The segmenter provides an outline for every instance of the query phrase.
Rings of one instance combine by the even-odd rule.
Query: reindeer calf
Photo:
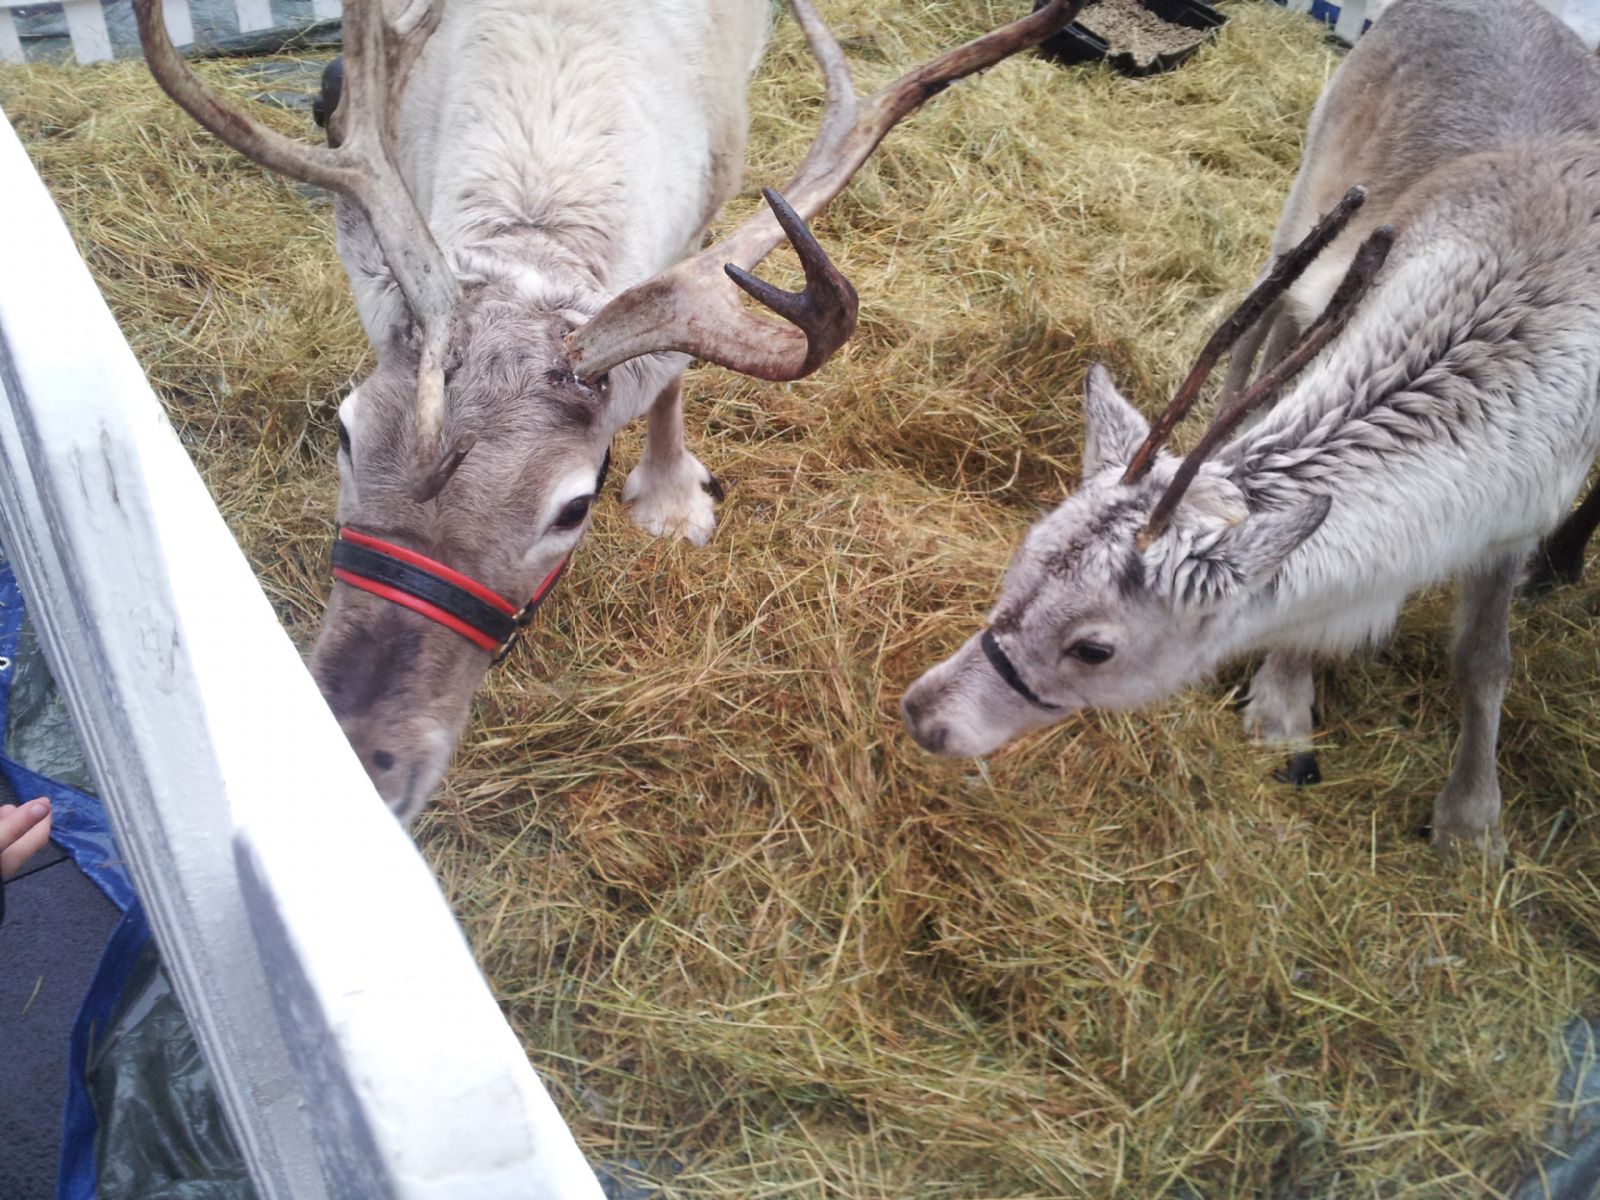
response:
[[[1313,114],[1304,160],[1274,240],[1281,259],[1229,330],[1249,329],[1237,350],[1220,422],[1186,461],[1156,450],[1211,365],[1203,361],[1155,433],[1098,366],[1087,377],[1082,486],[1028,532],[1006,573],[987,628],[912,684],[901,705],[911,735],[933,753],[979,755],[1087,706],[1129,708],[1159,700],[1241,654],[1267,652],[1252,685],[1246,723],[1261,736],[1305,749],[1312,731],[1312,657],[1347,652],[1388,633],[1406,596],[1446,577],[1462,580],[1455,667],[1463,695],[1463,726],[1453,769],[1432,810],[1435,844],[1497,844],[1500,797],[1495,761],[1499,716],[1510,664],[1508,613],[1515,583],[1532,546],[1567,512],[1600,446],[1600,72],[1577,38],[1530,0],[1398,0],[1342,63]],[[1358,219],[1317,230],[1308,249],[1290,247],[1355,182],[1369,189]],[[1244,415],[1282,390],[1286,393],[1256,426],[1223,443]],[[1265,339],[1264,375],[1244,389],[1256,347]]]

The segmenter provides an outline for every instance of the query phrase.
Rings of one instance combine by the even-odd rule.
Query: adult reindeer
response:
[[[1305,749],[1312,731],[1312,656],[1346,651],[1386,634],[1409,593],[1445,577],[1463,580],[1455,661],[1465,713],[1454,767],[1432,810],[1436,845],[1497,843],[1500,797],[1495,761],[1499,714],[1510,665],[1507,612],[1527,552],[1566,512],[1600,446],[1600,77],[1580,42],[1531,0],[1397,0],[1339,68],[1313,114],[1306,154],[1276,236],[1278,264],[1212,342],[1154,431],[1096,366],[1086,381],[1084,477],[1080,490],[1031,528],[1006,573],[987,629],[912,684],[901,704],[908,728],[929,751],[976,756],[1086,706],[1130,708],[1158,700],[1244,652],[1268,652],[1252,683],[1246,721],[1259,735]],[[1184,460],[1158,450],[1229,342],[1245,330],[1262,329],[1272,366],[1245,388],[1254,336],[1236,352],[1235,376],[1216,424]],[[1244,418],[1276,395],[1304,368],[1303,377],[1253,428],[1229,440]],[[1355,181],[1366,183],[1299,244],[1311,221]]]
[[[648,447],[623,490],[639,525],[703,542],[712,533],[714,479],[684,446],[680,384],[688,353],[767,380],[795,379],[820,367],[854,329],[856,296],[805,228],[900,119],[950,84],[1048,36],[1073,18],[1084,0],[1062,0],[919,67],[866,101],[856,95],[839,46],[806,0],[791,4],[826,78],[827,100],[816,141],[783,195],[712,248],[694,255],[719,207],[738,187],[746,132],[745,87],[764,40],[770,0],[450,0],[414,0],[396,16],[367,0],[346,0],[342,97],[328,118],[329,148],[285,139],[216,97],[189,69],[167,40],[159,0],[134,0],[145,54],[160,85],[206,128],[265,167],[336,191],[339,247],[378,366],[342,403],[336,583],[311,660],[319,685],[385,800],[405,819],[419,812],[444,771],[485,671],[554,583],[586,528],[617,429],[648,411]],[[808,280],[803,293],[781,292],[747,274],[787,233]],[[740,305],[738,288],[786,319],[775,323]]]

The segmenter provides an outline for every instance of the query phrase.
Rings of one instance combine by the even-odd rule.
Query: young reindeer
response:
[[[894,124],[950,84],[1046,37],[1071,20],[1084,0],[1063,0],[940,57],[864,100],[856,96],[842,52],[807,0],[791,4],[826,78],[827,100],[816,142],[783,194],[717,245],[694,255],[719,207],[738,187],[746,138],[746,82],[765,38],[770,0],[413,0],[397,14],[370,0],[345,0],[342,94],[328,117],[328,148],[288,140],[221,100],[194,76],[167,39],[159,0],[134,0],[146,57],[160,85],[200,123],[262,166],[337,192],[338,243],[378,365],[341,405],[335,586],[311,660],[319,686],[385,800],[405,820],[417,814],[443,774],[480,682],[563,570],[588,523],[617,429],[648,412],[647,449],[623,490],[639,525],[703,543],[712,534],[714,479],[685,448],[680,384],[688,353],[767,380],[795,379],[819,368],[854,329],[856,295],[803,226],[844,186]],[[787,234],[808,280],[802,293],[781,292],[747,274]],[[740,288],[790,323],[761,318],[738,302]]]
[[[1347,652],[1388,632],[1409,593],[1447,577],[1462,580],[1455,665],[1464,700],[1455,764],[1432,809],[1435,844],[1497,846],[1500,799],[1494,752],[1510,660],[1508,617],[1513,588],[1530,549],[1566,512],[1600,446],[1600,75],[1577,39],[1530,0],[1398,0],[1342,63],[1313,114],[1307,150],[1275,243],[1282,251],[1354,180],[1368,185],[1352,195],[1296,249],[1290,250],[1217,336],[1154,431],[1096,366],[1087,376],[1081,489],[1031,528],[1006,573],[987,628],[912,684],[901,703],[908,730],[928,751],[977,756],[1084,707],[1130,708],[1154,702],[1244,653],[1267,652],[1251,686],[1246,722],[1263,737],[1304,747],[1312,732],[1312,656]],[[1295,330],[1267,352],[1272,367],[1231,400],[1193,453],[1181,460],[1158,450],[1229,340],[1290,313]],[[1254,427],[1227,441],[1247,413],[1268,401],[1308,364],[1303,376]]]

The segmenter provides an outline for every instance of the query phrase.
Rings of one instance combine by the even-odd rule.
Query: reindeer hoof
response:
[[[1316,784],[1322,781],[1315,753],[1307,751],[1296,753],[1290,757],[1285,767],[1274,772],[1272,777],[1278,781],[1291,784],[1297,789]]]
[[[1576,584],[1582,579],[1583,560],[1557,562],[1541,553],[1535,556],[1533,566],[1521,589],[1522,596],[1530,599],[1539,598],[1561,587]]]
[[[706,468],[694,457],[685,453],[676,461],[664,464],[643,459],[626,478],[622,494],[634,523],[654,536],[681,537],[697,545],[706,545],[716,526],[715,501],[722,490]]]
[[[1434,851],[1439,857],[1447,861],[1471,861],[1485,855],[1494,863],[1502,863],[1507,857],[1507,847],[1498,827],[1488,829],[1442,828],[1435,825],[1426,828]]]
[[[711,496],[713,500],[719,503],[724,502],[726,493],[724,486],[716,475],[708,471],[708,479],[701,484],[702,489]]]

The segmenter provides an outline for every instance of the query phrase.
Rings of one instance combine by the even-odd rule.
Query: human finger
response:
[[[38,798],[19,807],[7,806],[12,811],[0,814],[0,877],[11,877],[36,853],[46,844],[51,830],[51,809],[48,799]]]

